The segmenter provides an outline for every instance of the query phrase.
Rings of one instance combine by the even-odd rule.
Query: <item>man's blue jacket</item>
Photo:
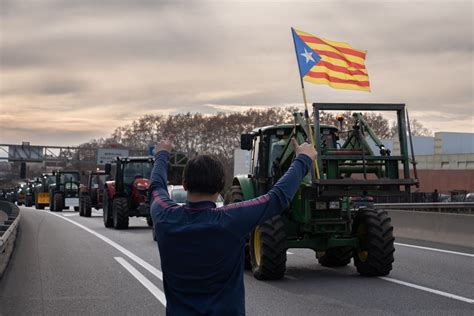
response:
[[[256,226],[277,215],[287,207],[297,190],[302,179],[308,172],[312,162],[307,155],[298,155],[287,172],[273,187],[268,193],[252,200],[231,204],[217,208],[214,202],[208,201],[194,203],[189,202],[181,206],[170,199],[167,189],[167,167],[169,156],[168,152],[162,151],[157,154],[152,174],[150,190],[152,198],[151,213],[160,254],[165,296],[167,300],[167,315],[245,315],[245,300],[243,279],[244,261],[244,246],[248,235]]]

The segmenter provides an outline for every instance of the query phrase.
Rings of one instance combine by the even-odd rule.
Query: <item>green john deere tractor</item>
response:
[[[79,193],[80,175],[78,171],[69,171],[61,170],[53,173],[55,177],[55,182],[49,185],[49,207],[51,211],[56,212],[62,212],[62,210],[71,207],[77,212],[79,211]]]
[[[386,211],[374,209],[373,200],[375,196],[398,196],[410,193],[410,186],[417,184],[417,180],[410,178],[405,109],[404,104],[362,104],[314,103],[314,137],[318,154],[317,163],[318,171],[312,170],[303,180],[288,209],[259,226],[249,235],[246,251],[246,267],[251,268],[256,279],[279,279],[283,277],[286,267],[286,251],[291,248],[306,248],[313,249],[320,264],[329,267],[346,266],[353,258],[358,273],[367,276],[382,276],[390,273],[394,259],[394,240],[391,220]],[[294,137],[301,143],[308,139],[309,129],[301,114],[295,112],[295,124],[275,125],[254,129],[250,134],[241,134],[241,149],[251,150],[250,173],[234,177],[231,189],[231,202],[249,200],[266,193],[288,169],[295,155],[289,140]],[[394,111],[397,117],[400,152],[394,155],[382,143],[368,125],[362,113],[356,111]],[[322,110],[348,111],[353,112],[349,130],[343,131],[336,126],[320,124],[320,114]]]

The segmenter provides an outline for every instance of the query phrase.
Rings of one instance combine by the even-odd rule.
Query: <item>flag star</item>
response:
[[[304,62],[308,63],[310,61],[315,62],[314,58],[312,56],[313,52],[310,52],[306,50],[306,47],[304,50],[305,52],[301,54],[300,55],[306,58],[306,61]]]

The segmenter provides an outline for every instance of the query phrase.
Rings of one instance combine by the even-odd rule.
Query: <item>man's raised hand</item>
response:
[[[170,138],[165,139],[157,144],[155,146],[155,153],[159,153],[161,151],[171,152],[173,144],[173,137],[168,137]]]
[[[298,143],[295,138],[291,138],[291,142],[296,153],[296,155],[303,154],[307,156],[313,160],[313,161],[317,158],[317,153],[313,145],[306,142],[305,142],[300,145]]]

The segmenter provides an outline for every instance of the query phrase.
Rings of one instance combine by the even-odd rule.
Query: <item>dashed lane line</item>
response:
[[[469,257],[474,257],[474,254],[467,253],[454,251],[447,250],[436,248],[427,247],[414,245],[410,244],[398,243],[394,243],[395,245],[400,246],[406,247],[419,249],[432,251],[436,252],[452,254]]]
[[[162,272],[144,260],[115,242],[101,234],[98,233],[72,220],[51,212],[43,211],[48,214],[55,216],[72,224],[86,231],[100,239],[116,249],[147,270],[159,279],[163,280]]]
[[[453,299],[471,304],[473,304],[474,303],[474,299],[472,299],[460,296],[446,292],[426,287],[407,282],[391,278],[385,277],[378,277],[381,279],[386,281],[413,288],[435,294]]]
[[[55,216],[72,224],[90,233],[98,238],[102,240],[122,253],[141,266],[147,270],[159,279],[162,280],[163,278],[162,272],[151,265],[133,253],[106,237],[74,221],[65,217],[51,212],[43,211],[48,214]],[[402,285],[421,290],[442,296],[465,302],[470,304],[474,304],[474,300],[472,299],[441,291],[399,280],[391,278],[385,277],[379,277],[380,279],[397,284]],[[441,252],[453,253],[453,252],[440,249],[432,248],[430,249],[442,250]],[[471,256],[473,256],[469,254],[461,253],[454,252],[456,254],[461,254]],[[396,243],[404,246],[405,244]],[[417,248],[422,246],[415,246]],[[428,247],[422,247],[425,248],[430,248]],[[408,245],[413,246],[415,245]]]
[[[136,269],[127,261],[124,258],[120,257],[114,257],[115,260],[119,263],[148,290],[162,305],[166,307],[166,299],[164,293],[157,287],[147,278]]]

